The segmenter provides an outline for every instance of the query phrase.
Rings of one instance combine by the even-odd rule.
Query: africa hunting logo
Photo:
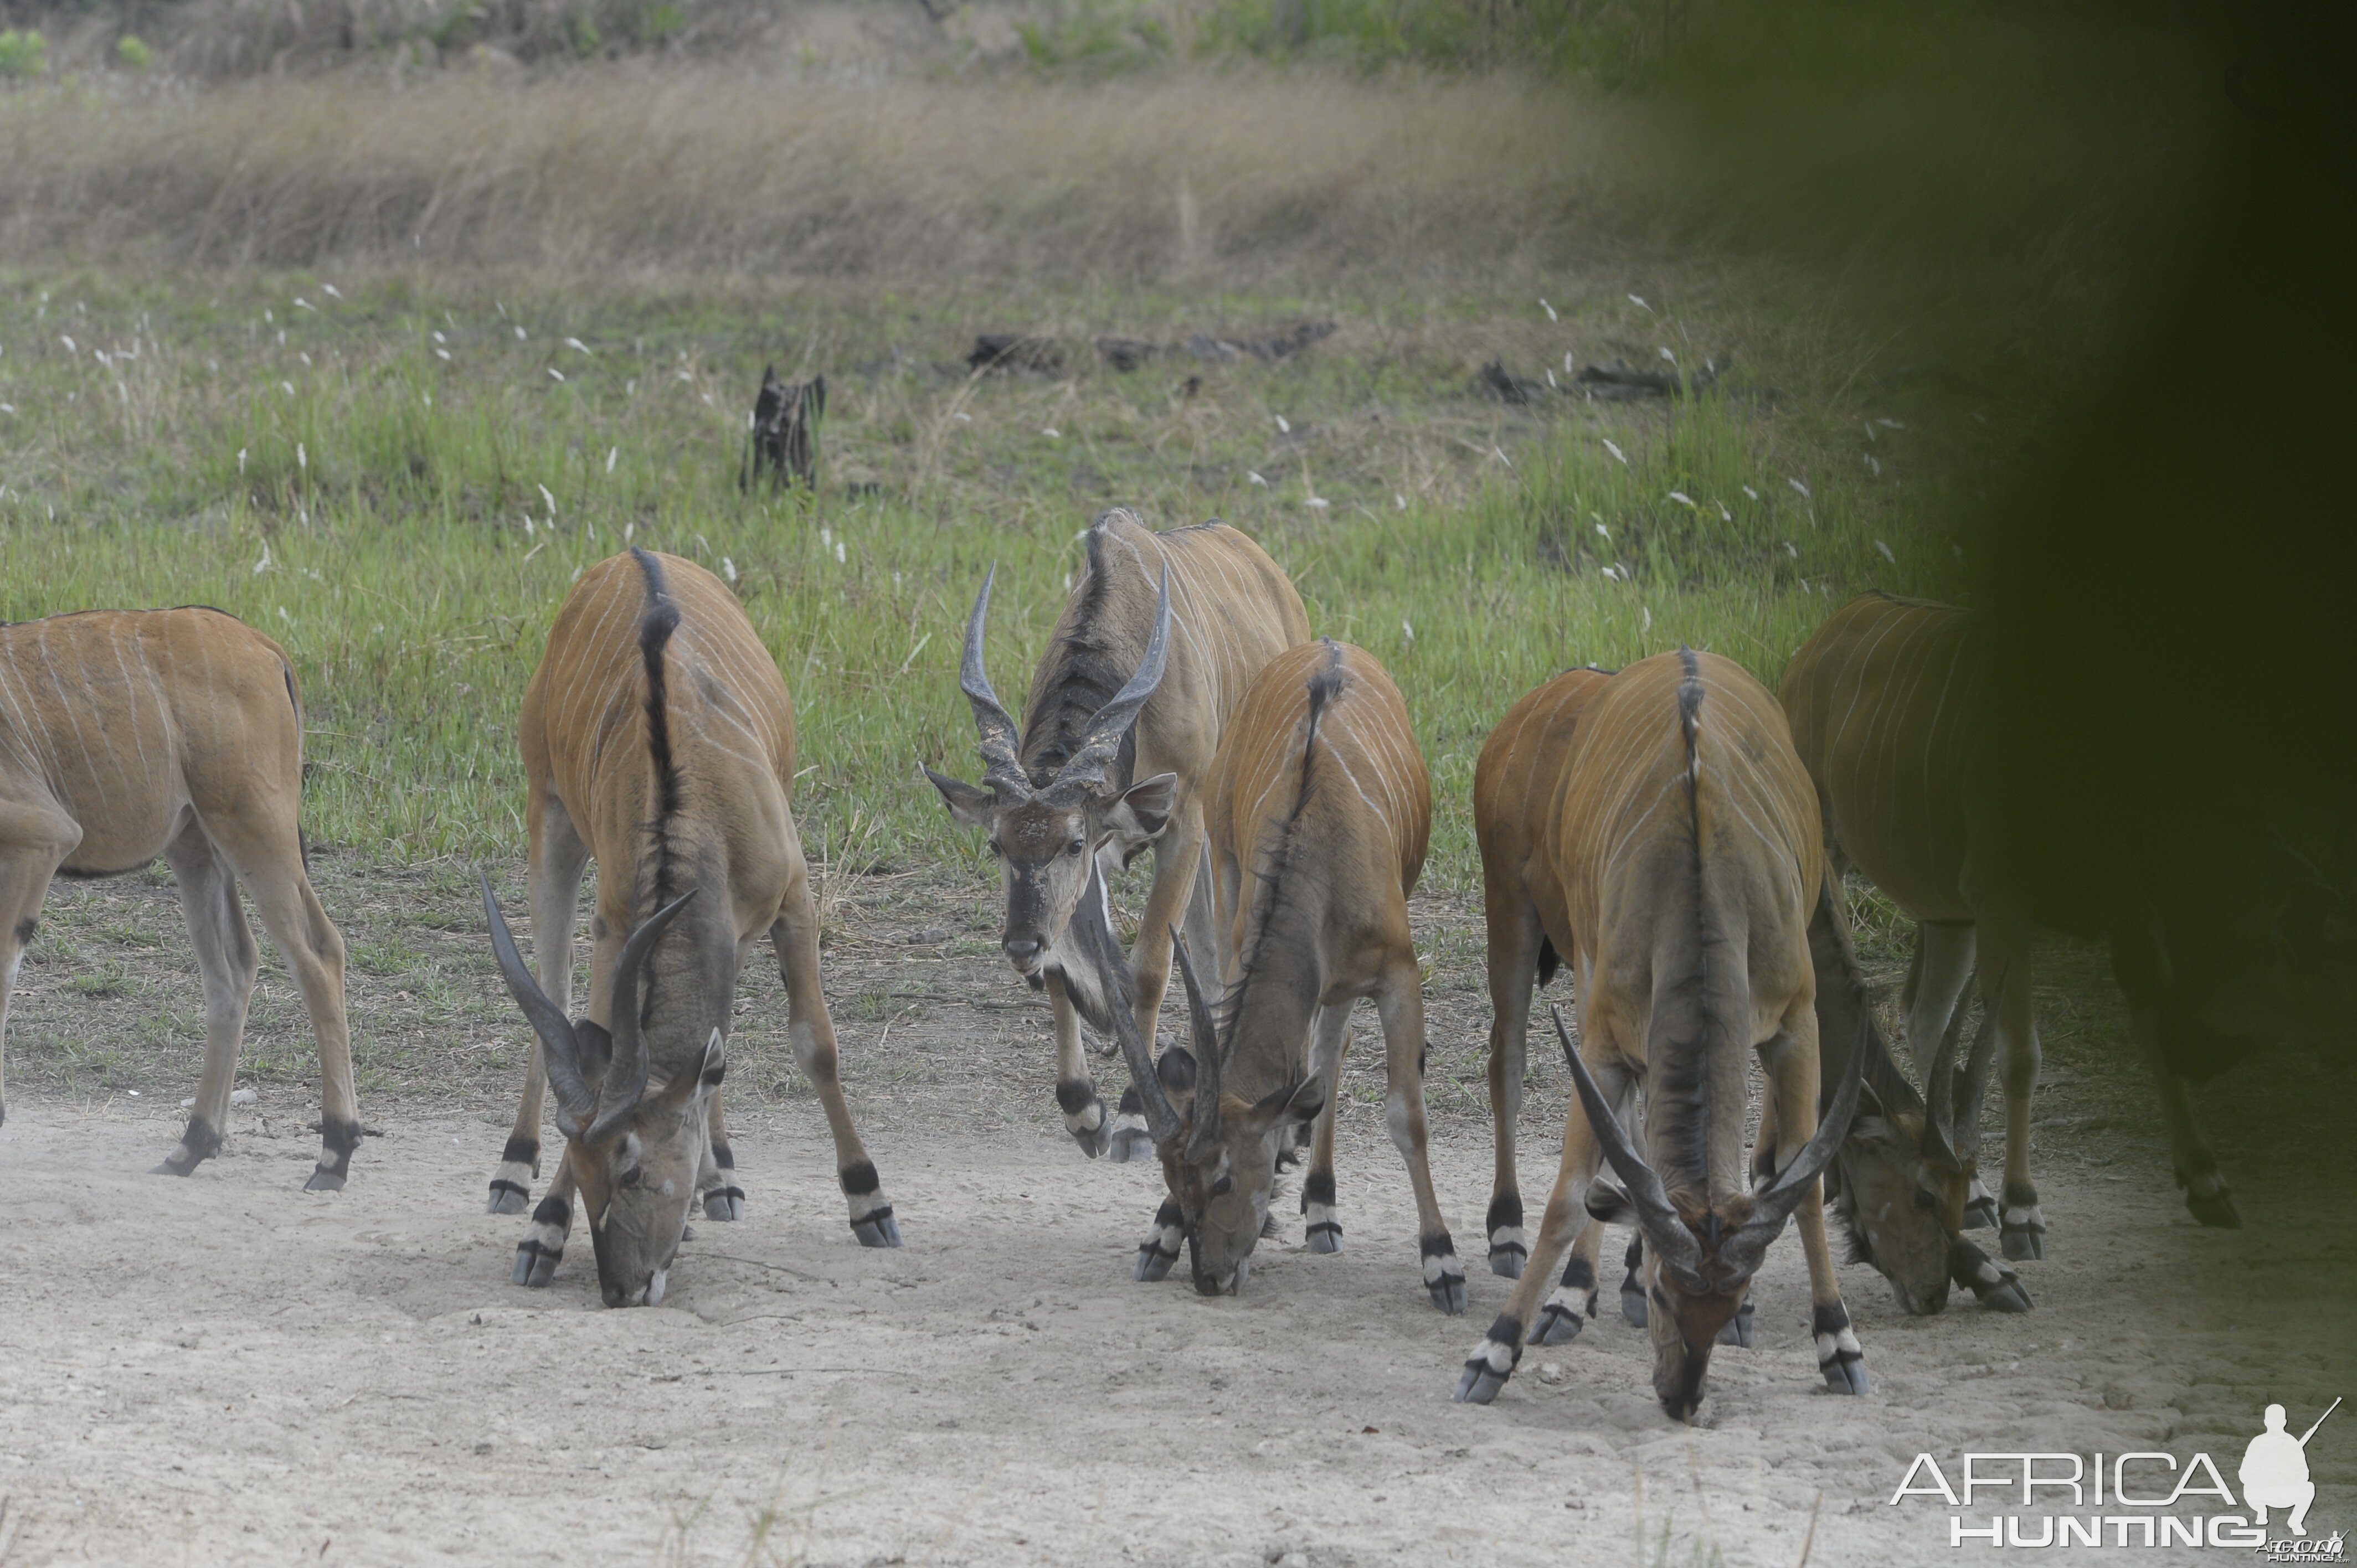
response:
[[[1964,1454],[1953,1482],[1932,1454],[1919,1453],[1889,1500],[1892,1507],[1917,1498],[1936,1498],[1954,1510],[1948,1518],[1949,1545],[2029,1548],[2070,1546],[2231,1548],[2249,1551],[2263,1561],[2297,1563],[2345,1562],[2344,1541],[2339,1530],[2312,1537],[2305,1527],[2317,1490],[2309,1473],[2307,1444],[2341,1403],[2338,1398],[2298,1437],[2287,1432],[2286,1407],[2270,1403],[2263,1412],[2264,1429],[2247,1444],[2235,1473],[2241,1501],[2206,1452],[2184,1461],[2164,1451],[2114,1455],[2019,1451]],[[2006,1505],[2086,1511],[2002,1511]],[[2270,1535],[2270,1512],[2280,1512],[2283,1536]],[[1993,1502],[1996,1511],[1975,1513]]]

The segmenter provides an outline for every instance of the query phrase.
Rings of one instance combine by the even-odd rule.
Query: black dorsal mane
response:
[[[1119,693],[1135,671],[1137,652],[1119,645],[1117,628],[1109,626],[1109,575],[1104,550],[1106,525],[1115,514],[1107,512],[1086,533],[1086,562],[1070,630],[1051,647],[1049,672],[1039,684],[1040,696],[1026,717],[1019,755],[1024,770],[1035,789],[1045,788],[1081,745],[1095,714]],[[1133,779],[1136,734],[1134,724],[1106,777],[1114,790],[1125,789]]]
[[[1705,689],[1695,652],[1682,644],[1679,652],[1682,672],[1676,693],[1684,765],[1683,777],[1697,942],[1695,974],[1679,982],[1679,990],[1692,989],[1695,1008],[1693,1037],[1669,1042],[1674,1048],[1655,1055],[1648,1047],[1660,1098],[1648,1111],[1648,1122],[1682,1134],[1674,1145],[1681,1172],[1707,1173],[1709,1056],[1714,1004],[1709,960],[1711,943],[1699,809],[1699,732]],[[1656,1005],[1660,1005],[1660,988],[1657,981]]]
[[[1295,803],[1263,854],[1254,874],[1258,886],[1245,955],[1234,982],[1222,1000],[1219,1015],[1221,1033],[1232,1038],[1246,992],[1255,977],[1279,904],[1290,884],[1286,873],[1296,868],[1295,835],[1312,798],[1318,774],[1315,767],[1322,717],[1348,683],[1340,646],[1330,638],[1320,638],[1327,658],[1306,683],[1308,708]]]
[[[646,682],[644,714],[652,778],[656,794],[656,810],[649,828],[656,855],[655,901],[658,908],[670,892],[673,856],[670,826],[681,808],[682,791],[673,754],[668,717],[666,650],[682,619],[680,609],[668,592],[666,577],[660,562],[645,549],[634,546],[630,552],[645,580],[645,606],[640,621],[638,639]]]

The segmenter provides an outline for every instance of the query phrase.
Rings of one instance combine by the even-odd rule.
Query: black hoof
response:
[[[1584,1326],[1584,1316],[1569,1305],[1551,1299],[1543,1308],[1540,1317],[1529,1338],[1529,1343],[1543,1347],[1552,1347],[1569,1343],[1580,1334]]]
[[[1138,1283],[1157,1283],[1166,1279],[1177,1259],[1176,1251],[1165,1251],[1150,1241],[1140,1245],[1133,1271],[1133,1281]]]
[[[1467,1361],[1453,1395],[1454,1402],[1490,1403],[1510,1377],[1520,1357],[1523,1326],[1510,1316],[1501,1315]]]
[[[745,1209],[745,1198],[741,1190],[732,1187],[715,1189],[706,1194],[703,1202],[707,1219],[717,1221],[735,1221],[743,1219]]]
[[[328,1169],[316,1169],[307,1182],[305,1191],[340,1191],[345,1187],[347,1176],[342,1173]]]
[[[1087,1157],[1093,1159],[1103,1156],[1111,1146],[1112,1130],[1109,1122],[1101,1121],[1093,1129],[1084,1129],[1068,1127],[1068,1131]]]
[[[1846,1395],[1863,1395],[1871,1391],[1870,1380],[1861,1358],[1840,1359],[1823,1369],[1825,1383],[1833,1392]]]
[[[1527,1250],[1521,1242],[1514,1242],[1500,1245],[1493,1243],[1488,1257],[1489,1265],[1493,1274],[1509,1279],[1519,1279],[1523,1273],[1527,1260]]]
[[[2194,1218],[2204,1227],[2226,1229],[2242,1229],[2243,1221],[2229,1190],[2222,1184],[2215,1191],[2202,1196],[2189,1188],[2187,1195],[2187,1207]]]
[[[2044,1226],[2010,1226],[2004,1227],[2001,1239],[2001,1251],[2008,1261],[2042,1261],[2044,1257],[2044,1239],[2045,1230]]]
[[[2017,1276],[2007,1271],[1999,1282],[1984,1289],[1975,1289],[1975,1295],[1984,1308],[2005,1314],[2021,1314],[2032,1310],[2032,1302]]]
[[[899,1248],[902,1244],[902,1239],[892,1212],[888,1208],[870,1216],[866,1219],[853,1223],[852,1228],[861,1245],[869,1248]]]
[[[1721,1327],[1717,1337],[1717,1343],[1749,1349],[1754,1346],[1754,1305],[1747,1299],[1740,1305],[1735,1317]]]
[[[1642,1327],[1647,1326],[1649,1316],[1648,1301],[1643,1287],[1633,1280],[1624,1280],[1620,1291],[1621,1311],[1625,1321],[1632,1326]]]
[[[536,1241],[527,1240],[519,1245],[511,1274],[511,1283],[529,1288],[545,1288],[550,1282],[562,1253],[546,1251]]]
[[[1999,1222],[1998,1208],[1993,1197],[1985,1193],[1975,1196],[1964,1208],[1962,1225],[1964,1230],[1997,1228]]]
[[[490,1194],[485,1212],[491,1215],[511,1215],[524,1212],[529,1203],[528,1190],[510,1181],[495,1179],[490,1184]]]
[[[165,1161],[149,1170],[147,1174],[160,1176],[188,1176],[195,1167],[194,1162],[185,1167],[167,1157]]]
[[[1420,1240],[1422,1279],[1434,1307],[1449,1316],[1462,1316],[1467,1305],[1465,1275],[1454,1250],[1452,1238],[1445,1231]]]
[[[1123,1126],[1114,1128],[1110,1140],[1109,1157],[1113,1164],[1147,1163],[1155,1159],[1156,1152],[1150,1134],[1143,1128]]]
[[[1311,1223],[1306,1229],[1305,1239],[1308,1251],[1318,1254],[1337,1254],[1342,1251],[1342,1230],[1338,1221],[1324,1220]]]

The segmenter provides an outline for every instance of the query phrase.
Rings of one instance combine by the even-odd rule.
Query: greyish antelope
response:
[[[1830,882],[1820,895],[1811,927],[1824,1095],[1832,1093],[1861,1026],[1869,1040],[1859,1108],[1826,1178],[1828,1195],[1849,1230],[1855,1255],[1882,1272],[1908,1312],[1933,1313],[1944,1305],[1951,1282],[1964,1283],[1993,1308],[2018,1312],[2029,1305],[2017,1279],[1957,1235],[1975,1143],[1973,1123],[1956,1127],[1950,1101],[1929,1109],[1890,1061]],[[1591,666],[1561,673],[1516,702],[1492,732],[1478,757],[1473,789],[1475,829],[1483,861],[1489,982],[1493,1011],[1488,1062],[1497,1159],[1488,1225],[1492,1272],[1519,1279],[1527,1252],[1515,1157],[1515,1130],[1523,1098],[1527,1026],[1534,987],[1546,985],[1573,941],[1552,842],[1561,822],[1563,793],[1579,717],[1614,672]],[[1567,1342],[1594,1314],[1601,1228],[1582,1230],[1532,1338],[1542,1345]],[[1621,1294],[1623,1315],[1642,1325],[1647,1301],[1638,1277],[1640,1243],[1632,1239]],[[1747,1301],[1732,1339],[1749,1345]],[[1773,1151],[1773,1136],[1758,1144],[1754,1164]],[[1989,1053],[1985,1047],[1974,1058],[1985,1079]]]
[[[2212,1045],[2266,1032],[2255,1008],[2218,1005],[2219,994],[2255,997],[2287,987],[2212,985],[2223,947],[2243,936],[2219,929],[2224,901],[2200,903],[2201,920],[2188,922],[2153,878],[2130,875],[2057,902],[2020,865],[1989,802],[1992,721],[1986,703],[1988,648],[1978,617],[1960,608],[1873,593],[1839,608],[1792,658],[1781,686],[1800,755],[1815,780],[1834,845],[1919,925],[1904,999],[1910,1044],[1931,1098],[1952,1104],[1958,1133],[1977,1142],[1978,1086],[1932,1072],[1934,1057],[1977,966],[1979,993],[1995,1020],[2005,1091],[2007,1140],[2002,1216],[1983,1192],[1975,1195],[1977,1223],[1998,1218],[2007,1259],[2042,1258],[2046,1229],[2029,1165],[2031,1101],[2040,1066],[2031,988],[2030,932],[2042,925],[2109,940],[2133,1035],[2157,1077],[2178,1181],[2194,1217],[2208,1226],[2240,1224],[2228,1186],[2194,1123],[2181,1060],[2219,1058]],[[2238,880],[2234,866],[2202,865],[2216,885]],[[2254,835],[2248,858],[2255,864],[2269,853],[2263,835]]]
[[[1135,1278],[1163,1278],[1186,1240],[1195,1287],[1207,1295],[1236,1292],[1247,1279],[1249,1255],[1266,1229],[1277,1157],[1303,1125],[1314,1123],[1314,1146],[1301,1199],[1310,1251],[1332,1253],[1341,1247],[1333,1170],[1335,1099],[1354,1002],[1374,1000],[1386,1043],[1387,1128],[1407,1165],[1417,1207],[1422,1282],[1434,1305],[1453,1316],[1465,1310],[1465,1280],[1429,1175],[1423,1079],[1427,1049],[1418,970],[1406,909],[1427,849],[1432,802],[1428,778],[1402,695],[1380,664],[1361,649],[1322,639],[1290,650],[1263,670],[1235,710],[1203,789],[1224,993],[1215,1007],[1183,941],[1177,948],[1189,1003],[1189,1043],[1150,1064],[1141,1034],[1120,1018],[1117,1031],[1171,1190],[1139,1255]]]
[[[494,954],[537,1039],[517,1121],[491,1185],[490,1212],[520,1212],[538,1169],[543,1092],[553,1086],[565,1157],[517,1251],[514,1283],[545,1286],[565,1249],[576,1189],[588,1219],[606,1305],[658,1304],[697,1193],[710,1219],[737,1219],[743,1206],[718,1095],[738,966],[763,933],[772,940],[789,993],[789,1041],[825,1110],[854,1232],[865,1246],[899,1245],[893,1212],[845,1104],[818,962],[819,923],[789,801],[796,753],[792,705],[778,670],[730,590],[705,570],[680,558],[637,549],[591,566],[563,604],[523,701],[519,735],[527,773],[528,886],[540,977],[527,972],[485,883]],[[587,1015],[568,1020],[576,897],[591,856],[600,866]]]
[[[259,953],[238,897],[242,883],[301,989],[320,1051],[323,1144],[308,1188],[341,1189],[360,1135],[343,993],[344,944],[309,883],[299,824],[304,721],[298,686],[282,647],[225,613],[203,607],[167,610],[81,612],[0,628],[0,1037],[3,1041],[10,989],[53,875],[98,878],[137,869],[162,854],[173,869],[203,980],[207,1043],[202,1081],[182,1140],[155,1172],[185,1176],[221,1147]]]
[[[1579,716],[1552,850],[1570,934],[1582,1038],[1577,1051],[1555,1018],[1580,1102],[1569,1111],[1558,1176],[1525,1272],[1458,1380],[1457,1399],[1488,1403],[1512,1375],[1552,1270],[1588,1219],[1632,1216],[1644,1235],[1656,1395],[1674,1419],[1689,1420],[1699,1405],[1711,1348],[1736,1316],[1768,1246],[1796,1213],[1810,1274],[1819,1369],[1836,1392],[1865,1392],[1868,1380],[1834,1274],[1818,1177],[1839,1146],[1856,1102],[1866,1046],[1854,1047],[1822,1122],[1814,970],[1807,932],[1825,871],[1816,805],[1772,695],[1729,660],[1684,650],[1645,660],[1612,677]],[[1762,1122],[1781,1168],[1756,1187],[1747,1180],[1743,1147],[1748,1059],[1756,1049],[1767,1074]],[[1623,1126],[1641,1079],[1646,1101],[1642,1153]],[[1601,1160],[1614,1166],[1626,1197],[1592,1183]]]
[[[1133,1109],[1116,1128],[1099,1094],[1081,1045],[1080,1020],[1105,1036],[1114,1034],[1109,997],[1092,965],[1073,952],[1070,922],[1093,874],[1101,884],[1151,844],[1155,864],[1130,974],[1135,1025],[1149,1042],[1168,979],[1171,929],[1182,919],[1204,952],[1211,950],[1211,905],[1203,863],[1203,783],[1235,703],[1268,660],[1309,636],[1298,593],[1254,542],[1217,521],[1157,534],[1127,509],[1113,509],[1086,532],[1086,560],[1036,670],[1021,729],[997,699],[984,670],[984,638],[994,572],[980,592],[969,622],[960,681],[976,721],[985,773],[981,788],[924,769],[957,822],[986,832],[1001,871],[1006,909],[1002,948],[1018,973],[1050,997],[1056,1046],[1056,1094],[1068,1131],[1092,1158],[1111,1150],[1117,1162],[1143,1155],[1143,1128]]]

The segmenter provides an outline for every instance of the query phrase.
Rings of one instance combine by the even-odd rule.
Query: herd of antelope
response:
[[[1811,1278],[1816,1364],[1834,1391],[1865,1393],[1870,1380],[1835,1276],[1826,1207],[1910,1313],[1938,1313],[1956,1283],[2003,1313],[2029,1308],[2020,1279],[1964,1236],[1993,1224],[2007,1261],[2043,1258],[2047,1229],[2029,1169],[2030,1099],[2039,1073],[2027,902],[1996,881],[1975,786],[1983,662],[1972,613],[1872,593],[1844,607],[1796,654],[1774,693],[1728,660],[1680,648],[1618,671],[1571,669],[1515,703],[1480,751],[1472,799],[1486,889],[1495,1176],[1484,1230],[1490,1269],[1516,1283],[1456,1384],[1458,1401],[1490,1402],[1530,1344],[1563,1344],[1595,1316],[1605,1223],[1631,1225],[1620,1309],[1652,1337],[1656,1395],[1674,1418],[1695,1414],[1714,1345],[1752,1343],[1749,1283],[1793,1219]],[[1201,1294],[1242,1291],[1257,1242],[1275,1234],[1278,1173],[1307,1159],[1298,1201],[1310,1252],[1342,1247],[1334,1159],[1338,1090],[1356,1002],[1373,1002],[1384,1042],[1385,1122],[1413,1181],[1422,1287],[1442,1313],[1466,1311],[1467,1281],[1427,1161],[1426,1015],[1407,906],[1428,849],[1432,787],[1400,689],[1364,649],[1316,638],[1293,584],[1253,541],[1218,521],[1157,533],[1124,509],[1099,519],[1017,722],[985,674],[987,578],[968,623],[960,682],[979,731],[982,784],[926,772],[956,822],[986,833],[1003,881],[1005,955],[1053,1007],[1057,1104],[1087,1155],[1159,1162],[1168,1188],[1134,1266],[1137,1281],[1161,1281],[1182,1254]],[[713,1221],[744,1212],[720,1100],[738,967],[766,932],[784,971],[791,1047],[824,1107],[851,1227],[863,1246],[899,1246],[895,1213],[847,1111],[821,978],[817,915],[790,803],[797,740],[788,689],[730,588],[687,560],[635,549],[586,571],[560,609],[521,707],[534,974],[484,882],[492,953],[536,1039],[516,1122],[490,1183],[490,1212],[522,1214],[542,1167],[542,1103],[552,1090],[564,1154],[516,1251],[514,1283],[546,1286],[582,1206],[608,1306],[659,1303],[696,1200]],[[322,1058],[321,1151],[309,1187],[340,1189],[361,1137],[343,1000],[343,944],[309,883],[301,832],[302,696],[282,648],[219,610],[71,613],[0,628],[0,1022],[52,877],[101,877],[169,860],[203,974],[208,1049],[193,1114],[157,1173],[185,1176],[220,1149],[258,952],[236,891],[242,883],[302,989]],[[2173,1026],[2166,924],[2123,908],[2111,929],[2135,1034],[2153,1057],[2186,1203],[2206,1225],[2239,1221],[2158,1041]],[[1573,1086],[1557,1172],[1534,1232],[1527,1227],[1515,1160],[1533,995],[1566,968],[1577,1026],[1550,1012]],[[1882,1038],[1849,937],[1837,860],[1855,866],[1918,924],[1902,1003],[1912,1079]],[[589,860],[600,865],[586,1008],[572,1011],[575,902]],[[2001,1059],[2007,1150],[1999,1194],[1978,1173],[1980,1104]],[[1114,935],[1109,880],[1147,853],[1153,872],[1132,952]],[[1113,1039],[1131,1081],[1111,1112],[1090,1072],[1082,1029]],[[1157,1052],[1157,1023],[1174,960],[1186,997],[1184,1041]],[[1744,1147],[1752,1062],[1764,1076],[1757,1136]],[[1985,1021],[1964,1040],[1975,973]]]

